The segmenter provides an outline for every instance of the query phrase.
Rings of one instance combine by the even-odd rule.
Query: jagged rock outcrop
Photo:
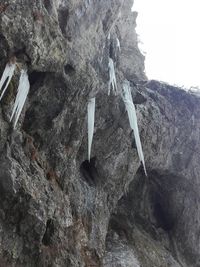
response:
[[[0,266],[25,267],[37,266],[102,267],[127,266],[156,267],[196,267],[200,266],[200,203],[199,199],[200,185],[199,149],[200,109],[200,99],[177,88],[154,81],[147,81],[144,72],[144,59],[137,46],[137,36],[134,30],[136,14],[131,12],[132,0],[109,0],[105,1],[83,0],[58,1],[48,0],[8,0],[0,4],[0,70],[2,74],[6,62],[15,55],[18,68],[0,106]],[[130,81],[134,101],[136,105],[140,132],[148,174],[146,178],[139,162],[134,141],[123,102],[120,95],[122,83],[125,79]],[[31,86],[27,102],[15,131],[9,122],[19,77],[19,69],[27,67]],[[88,98],[96,96],[95,130],[91,161],[87,162],[87,108]],[[108,96],[108,62],[110,56],[114,60],[119,94]]]

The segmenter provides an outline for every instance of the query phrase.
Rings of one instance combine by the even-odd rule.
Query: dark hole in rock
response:
[[[53,220],[49,219],[46,224],[46,230],[42,240],[42,242],[45,246],[49,246],[51,243],[53,235],[54,235],[55,229]]]
[[[95,165],[96,159],[96,157],[92,157],[94,158],[91,158],[90,162],[87,160],[86,160],[81,164],[80,169],[82,176],[82,177],[86,183],[90,186],[95,186],[98,180],[98,175],[97,170]]]
[[[135,96],[134,95],[133,100],[134,104],[142,104],[146,102],[147,100],[141,93],[137,92]]]
[[[171,231],[174,225],[174,221],[171,217],[168,211],[169,207],[166,206],[161,198],[159,194],[156,194],[154,198],[153,209],[154,216],[156,220],[157,226],[158,227],[160,227],[166,231]]]
[[[66,74],[69,75],[73,75],[75,72],[75,70],[73,66],[69,64],[66,64],[64,68]]]
[[[39,83],[41,85],[43,82],[46,75],[46,73],[42,72],[33,71],[33,72],[29,74],[29,81],[31,86],[36,85],[34,84]]]

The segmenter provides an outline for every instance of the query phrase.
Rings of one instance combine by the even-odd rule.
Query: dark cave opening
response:
[[[167,183],[167,181],[165,181],[166,177],[154,172],[148,171],[148,177],[145,176],[142,163],[138,169],[137,174],[134,180],[130,184],[128,192],[120,199],[118,203],[119,209],[117,214],[113,214],[111,222],[110,227],[119,233],[123,232],[127,228],[134,223],[141,226],[148,232],[155,236],[156,229],[161,229],[168,233],[175,230],[176,225],[177,221],[177,212],[180,211],[175,209],[177,209],[173,199],[173,197],[164,183],[163,180]],[[113,218],[115,223],[113,225]]]
[[[30,86],[32,86],[39,83],[41,85],[43,84],[45,76],[46,76],[46,73],[44,72],[40,72],[34,71],[29,74],[29,78]]]
[[[176,190],[175,186],[177,179],[180,181],[180,179],[172,174],[168,174],[161,172],[155,171],[151,171],[148,175],[147,188],[148,188],[147,192],[148,196],[147,197],[148,201],[149,209],[151,213],[150,217],[154,218],[153,220],[155,224],[156,228],[161,228],[167,232],[174,230],[177,223],[177,213],[180,213],[182,207],[178,205],[174,198]]]
[[[167,206],[161,198],[159,194],[155,194],[153,206],[153,214],[156,220],[156,225],[159,229],[159,227],[166,231],[169,231],[173,229],[174,223],[173,219],[168,211],[169,207],[167,207]]]
[[[66,64],[64,68],[65,74],[70,75],[70,76],[74,74],[75,72],[75,68],[70,64]]]
[[[82,175],[83,180],[90,186],[95,186],[97,184],[98,178],[98,173],[97,171],[95,161],[96,163],[96,157],[92,157],[90,161],[86,160],[83,162],[82,163],[80,167],[80,171]]]

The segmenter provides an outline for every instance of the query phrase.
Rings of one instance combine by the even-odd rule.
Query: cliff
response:
[[[0,266],[4,267],[117,267],[196,267],[200,266],[200,166],[200,99],[178,88],[155,81],[148,81],[144,73],[144,59],[137,46],[137,35],[135,31],[137,13],[131,12],[132,0],[108,0],[104,1],[86,0],[37,0],[7,0],[0,3],[0,73],[3,73],[6,64],[11,58],[16,57],[17,68],[14,76],[0,104]],[[133,98],[137,112],[138,123],[148,176],[146,177],[138,158],[136,147],[121,94],[122,85],[124,80],[130,81]],[[9,121],[18,87],[20,71],[27,67],[30,84],[30,91],[16,130]],[[91,161],[87,161],[87,104],[90,97],[96,97],[95,128],[93,140]],[[109,68],[108,67],[109,57],[113,59],[116,73],[118,94],[108,96]]]

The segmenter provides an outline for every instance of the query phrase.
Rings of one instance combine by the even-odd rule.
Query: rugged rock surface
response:
[[[102,267],[140,267],[200,267],[200,203],[199,199],[200,185],[199,149],[200,141],[200,99],[180,89],[154,81],[146,81],[144,70],[144,59],[137,48],[137,36],[134,30],[136,14],[131,12],[132,0],[109,0],[105,1],[83,0],[56,0],[10,0],[0,3],[0,70],[2,74],[6,62],[14,55],[17,59],[18,69],[0,106],[0,266],[25,267],[37,266]],[[139,162],[133,137],[120,93],[122,82],[126,79],[131,82],[133,96],[137,109],[138,121],[148,173],[146,178]],[[24,67],[28,68],[31,90],[17,129],[13,130],[9,120],[18,83],[19,70]],[[96,119],[91,162],[87,162],[87,135],[86,114],[88,98],[96,95]],[[107,97],[108,81],[108,56],[114,58],[119,94]],[[119,50],[117,39],[122,43]]]

